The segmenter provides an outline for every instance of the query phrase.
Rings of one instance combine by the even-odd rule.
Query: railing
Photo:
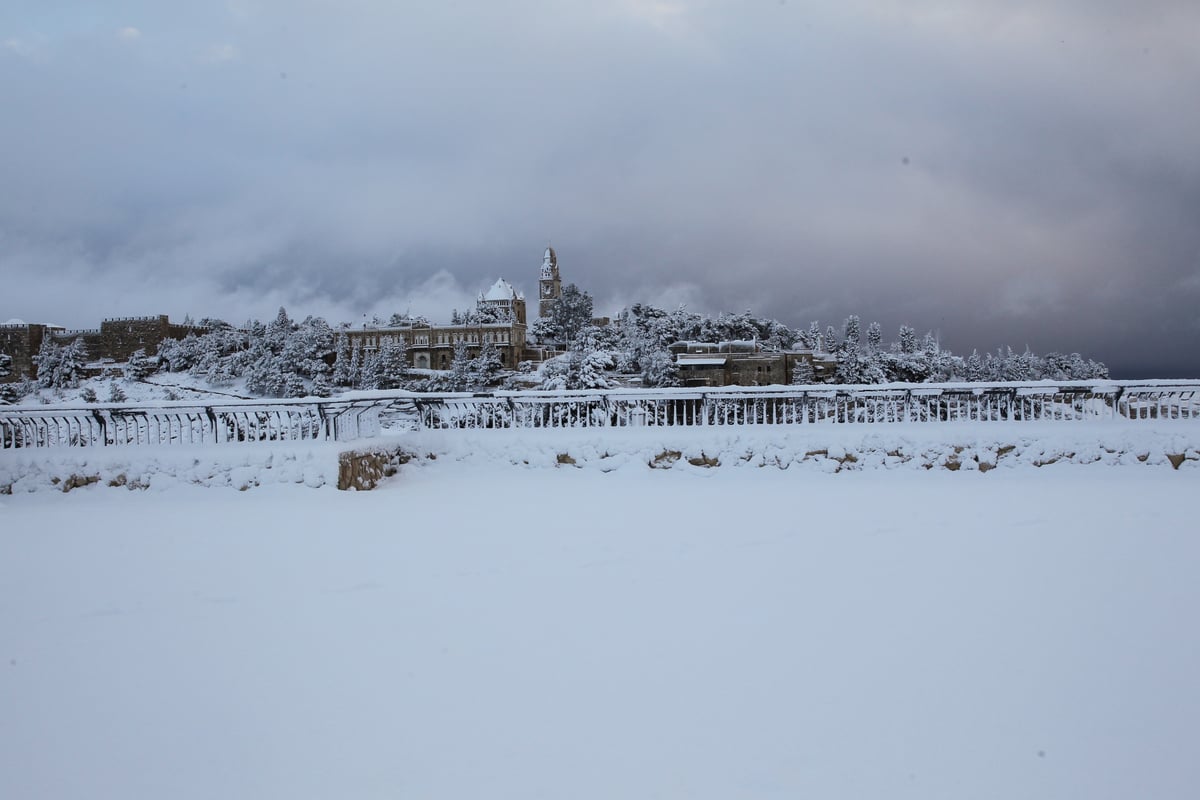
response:
[[[737,387],[710,389],[614,390],[562,392],[500,392],[480,395],[458,394],[412,396],[422,428],[544,428],[765,425],[985,421],[1078,421],[1112,419],[1200,419],[1200,381],[960,384],[891,384],[879,386]]]
[[[154,408],[109,404],[73,408],[7,407],[0,410],[0,449],[58,446],[107,446],[309,440],[344,441],[378,435],[383,414],[400,415],[407,426],[434,429],[489,428],[554,428],[919,423],[975,421],[1064,421],[1200,419],[1200,381],[1098,382],[964,384],[893,384],[878,386],[736,387],[701,389],[500,392],[483,394],[418,394],[407,392],[362,392],[335,400],[233,401],[221,404],[167,403]]]
[[[82,408],[13,407],[0,409],[0,449],[39,447],[77,447],[319,440],[344,441],[378,435],[380,413],[391,407],[405,408],[403,398],[372,396],[347,400],[278,402],[238,401],[221,404],[168,403],[151,408],[103,403]]]

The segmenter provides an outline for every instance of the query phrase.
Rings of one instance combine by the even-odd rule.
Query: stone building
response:
[[[805,350],[781,351],[764,351],[756,341],[733,341],[718,343],[678,342],[671,345],[682,385],[690,387],[752,386],[783,385],[791,384],[796,364],[800,361],[806,361],[813,367],[814,383],[831,381],[837,369],[837,361],[832,355]]]
[[[498,319],[511,319],[522,325],[527,325],[526,312],[526,302],[524,296],[513,288],[508,282],[501,278],[486,291],[478,296],[478,307],[494,310]]]
[[[367,325],[362,328],[339,331],[338,336],[348,340],[351,349],[363,354],[374,353],[389,342],[402,342],[407,350],[409,366],[418,369],[446,370],[450,368],[456,344],[461,341],[465,343],[470,357],[476,357],[485,343],[494,343],[504,367],[514,369],[526,355],[526,302],[524,296],[502,278],[478,296],[477,317],[497,320],[447,325],[414,323],[392,326]]]
[[[103,319],[99,328],[74,330],[45,324],[11,323],[0,326],[0,350],[13,358],[12,375],[0,380],[14,381],[25,375],[36,378],[36,365],[33,359],[39,352],[44,338],[48,336],[62,346],[82,337],[90,361],[125,362],[137,349],[144,349],[149,356],[155,354],[160,343],[168,339],[182,339],[190,332],[203,333],[206,329],[194,326],[171,323],[167,315],[155,316],[111,318]]]
[[[539,278],[539,317],[548,317],[551,307],[562,297],[562,287],[556,253],[553,248],[548,246],[545,250]]]
[[[468,355],[473,358],[477,355],[484,344],[490,342],[495,345],[504,367],[512,369],[523,359],[526,346],[526,327],[522,322],[454,325],[416,325],[368,327],[337,332],[338,336],[347,338],[351,348],[364,354],[377,352],[383,345],[392,342],[403,342],[408,354],[408,363],[412,368],[443,370],[449,369],[453,359],[455,346],[461,341],[466,343]]]
[[[12,359],[11,372],[7,377],[0,377],[0,382],[16,382],[24,376],[36,377],[36,364],[33,360],[40,350],[42,341],[48,330],[53,331],[62,329],[42,324],[32,324],[14,320],[0,326],[0,352],[9,355]]]

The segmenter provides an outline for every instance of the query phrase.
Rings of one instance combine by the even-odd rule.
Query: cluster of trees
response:
[[[240,331],[218,320],[209,320],[209,332],[198,336],[190,333],[182,340],[166,340],[160,344],[157,359],[162,369],[174,372],[186,372],[205,379],[212,386],[229,386],[244,376],[248,391],[271,397],[327,396],[331,394],[329,362],[333,353],[333,331],[323,319],[310,316],[298,323],[290,319],[285,309],[281,307],[275,319],[267,325],[252,319]]]
[[[822,335],[819,323],[815,321],[799,338],[804,347],[824,350],[838,358],[836,382],[851,384],[867,384],[897,381],[912,382],[1065,380],[1103,379],[1110,375],[1104,363],[1084,358],[1077,353],[1067,355],[1056,353],[1040,356],[1028,350],[1016,354],[1010,346],[980,357],[977,351],[964,359],[941,347],[933,333],[927,333],[919,341],[915,329],[904,324],[900,327],[898,340],[885,346],[879,324],[872,322],[863,338],[860,317],[852,315],[845,320],[840,338],[831,326]],[[796,375],[793,380],[798,383],[810,382],[812,376]]]
[[[77,338],[64,346],[59,344],[49,336],[44,336],[38,355],[34,357],[37,368],[36,388],[61,389],[77,387],[84,376],[84,370],[89,360],[86,346],[82,338]]]

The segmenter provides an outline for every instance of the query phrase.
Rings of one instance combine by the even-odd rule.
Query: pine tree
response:
[[[323,374],[319,374],[313,379],[312,390],[312,395],[318,397],[330,397],[333,393],[328,378]]]
[[[126,402],[127,396],[116,381],[110,381],[108,394],[106,401],[110,403],[121,403]]]
[[[294,372],[287,372],[284,377],[284,381],[283,396],[289,398],[306,397],[309,393],[303,377]]]
[[[477,389],[486,388],[498,382],[503,368],[500,354],[494,343],[489,340],[483,344],[478,355],[472,365],[472,379],[470,388]]]
[[[583,327],[591,323],[593,312],[593,300],[589,294],[580,290],[575,284],[569,284],[562,289],[561,296],[551,307],[548,315],[539,319],[533,327],[532,333],[543,341],[566,343],[572,342]]]
[[[12,360],[11,356],[4,353],[0,353],[0,378],[4,378],[11,374]]]
[[[148,357],[144,349],[138,348],[130,357],[124,370],[125,380],[134,381],[143,381],[155,371],[156,367],[155,363]]]
[[[37,383],[39,387],[61,389],[77,386],[87,361],[87,353],[82,338],[78,338],[65,347],[60,346],[48,336],[43,339],[39,354],[34,358],[38,368]]]
[[[871,351],[879,351],[882,347],[882,328],[878,322],[871,322],[868,328],[867,339],[868,349]]]
[[[375,390],[380,388],[383,377],[381,360],[378,352],[365,352],[362,358],[362,363],[359,375],[359,388],[366,390]]]
[[[849,315],[844,322],[843,337],[843,344],[847,346],[853,345],[857,346],[860,342],[860,318],[856,315]]]
[[[656,348],[648,351],[641,358],[642,371],[641,375],[643,386],[652,387],[662,387],[678,385],[678,368],[670,351],[665,348]]]
[[[983,360],[976,349],[966,360],[965,365],[965,376],[967,381],[978,382],[986,380],[986,375]]]
[[[915,354],[917,351],[917,341],[915,329],[907,325],[901,325],[899,333],[899,346],[900,352],[907,354]]]
[[[815,383],[815,372],[811,361],[806,358],[797,358],[793,368],[792,381],[793,385],[810,385]]]
[[[348,371],[350,382],[348,385],[354,388],[361,388],[362,356],[360,347],[353,346]]]
[[[454,353],[448,373],[444,377],[442,382],[449,391],[461,392],[469,390],[473,382],[473,366],[465,340],[459,339],[454,345]]]
[[[838,351],[839,347],[838,339],[836,331],[833,325],[827,325],[823,343],[823,348],[826,353],[834,354]]]
[[[388,337],[382,344],[380,351],[380,389],[395,389],[401,387],[407,376],[408,363],[408,355],[405,342],[402,337]]]
[[[819,321],[813,319],[808,329],[805,344],[808,349],[815,351],[821,350],[821,345],[822,339]]]
[[[96,403],[98,399],[96,393],[93,388],[89,386],[85,386],[80,393],[80,399],[87,403]]]
[[[355,383],[354,376],[357,371],[357,364],[352,365],[351,346],[349,337],[345,333],[341,333],[337,337],[335,363],[332,378],[333,385],[344,387],[349,387]]]

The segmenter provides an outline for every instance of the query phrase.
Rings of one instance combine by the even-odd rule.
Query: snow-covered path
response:
[[[713,797],[1191,798],[1200,784],[1200,632],[1199,546],[1191,472],[1141,467],[1071,467],[974,473],[873,471],[836,475],[784,471],[526,470],[438,461],[366,495],[274,485],[245,492],[180,486],[161,493],[103,489],[0,497],[0,798]],[[531,526],[529,503],[544,512]]]

